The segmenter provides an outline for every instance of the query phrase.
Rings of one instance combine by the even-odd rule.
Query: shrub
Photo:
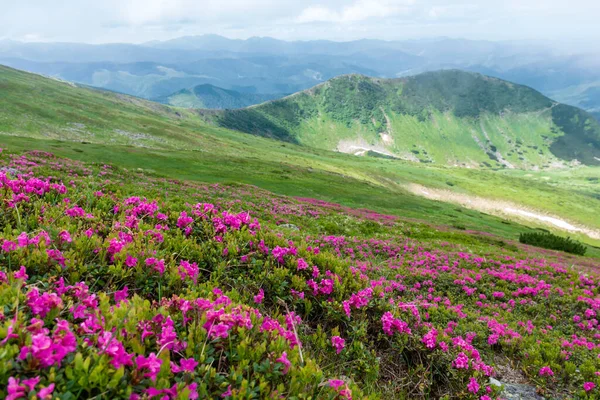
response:
[[[0,154],[0,208],[0,398],[46,398],[215,399],[270,398],[348,400],[352,398],[467,399],[497,398],[499,389],[486,386],[498,360],[511,361],[548,399],[561,392],[575,399],[595,398],[600,380],[599,277],[579,275],[555,255],[534,258],[504,242],[467,231],[446,231],[365,210],[353,210],[323,201],[283,198],[250,186],[205,185],[163,180],[99,165],[82,164],[40,153],[8,156]],[[292,222],[300,230],[287,232],[273,227]]]
[[[587,249],[587,247],[581,243],[570,238],[564,238],[550,233],[531,232],[527,233],[521,233],[519,239],[520,243],[531,245],[548,249],[564,251],[570,253],[580,255],[584,255]]]

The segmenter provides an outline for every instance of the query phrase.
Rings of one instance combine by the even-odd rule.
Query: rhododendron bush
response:
[[[416,239],[426,226],[363,210],[352,210],[322,202],[280,197],[250,186],[203,185],[162,179],[100,165],[88,165],[37,152],[20,155],[3,152],[0,156],[0,362],[0,395],[9,398],[127,398],[131,399],[270,398],[353,399],[369,397],[497,399],[501,390],[489,381],[509,365],[547,396],[562,392],[579,399],[600,397],[600,349],[598,279],[592,272],[596,261],[557,253],[533,254],[527,248],[501,249],[463,233],[446,233],[430,240]],[[332,235],[327,226],[343,224],[348,235]]]

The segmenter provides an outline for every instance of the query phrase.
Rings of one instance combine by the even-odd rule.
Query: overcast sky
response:
[[[287,40],[327,39],[336,40],[348,40],[361,38],[400,39],[444,36],[494,40],[526,39],[594,43],[600,42],[600,0],[320,0],[56,0],[0,0],[0,38],[30,41],[66,41],[96,43],[115,42],[143,42],[153,40],[163,40],[186,35],[213,33],[233,38],[245,38],[253,36],[270,36]]]

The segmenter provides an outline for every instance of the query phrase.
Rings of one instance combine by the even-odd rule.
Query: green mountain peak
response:
[[[468,166],[478,166],[534,168],[550,167],[560,163],[575,161],[587,164],[600,164],[600,126],[592,116],[574,107],[561,105],[531,88],[479,74],[457,70],[443,70],[395,79],[384,79],[355,74],[339,76],[312,88],[287,97],[241,110],[224,111],[212,118],[218,125],[248,133],[277,138],[310,146],[360,155],[376,153],[415,161]]]

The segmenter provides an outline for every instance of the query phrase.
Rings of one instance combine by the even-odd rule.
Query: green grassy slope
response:
[[[210,84],[202,84],[189,89],[184,89],[170,95],[156,98],[154,100],[161,103],[184,108],[223,109],[237,109],[268,101],[277,98],[282,97],[282,95],[272,94],[263,94],[243,93],[231,90],[227,90]]]
[[[424,199],[409,193],[404,189],[409,182],[466,194],[514,201],[526,207],[537,209],[595,229],[600,228],[600,203],[595,183],[582,178],[581,183],[586,189],[563,188],[562,183],[569,180],[569,176],[555,176],[550,182],[532,177],[503,174],[494,171],[462,169],[370,157],[356,157],[243,134],[209,125],[191,111],[171,108],[129,97],[77,87],[38,76],[0,67],[0,146],[18,151],[39,149],[76,159],[95,162],[108,162],[131,169],[142,168],[167,177],[208,182],[235,182],[250,183],[281,194],[316,198],[356,207],[365,207],[388,213],[466,229],[485,231],[513,238],[527,228],[515,223],[450,204]],[[594,175],[594,170],[581,167],[581,171]]]
[[[523,168],[552,167],[575,159],[587,165],[600,165],[600,124],[589,114],[576,108],[558,104],[530,88],[477,74],[452,70],[426,73],[407,78],[388,80],[355,75],[342,76],[306,91],[281,99],[242,110],[226,111],[206,117],[220,126],[263,136],[267,132],[269,136],[321,148],[355,154],[373,151],[421,162],[507,168],[518,167]]]

